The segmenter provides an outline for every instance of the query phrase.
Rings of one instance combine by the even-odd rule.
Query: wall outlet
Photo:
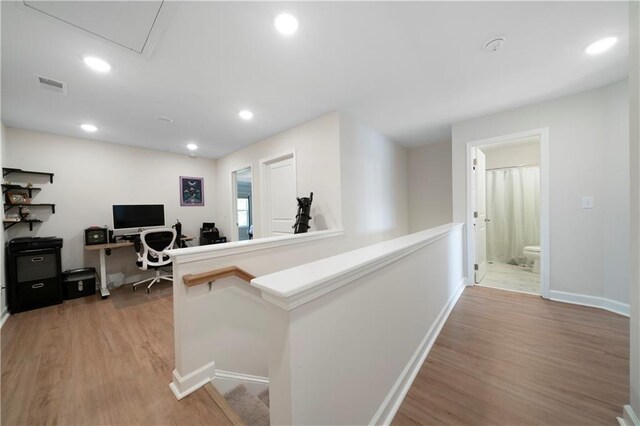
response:
[[[582,201],[581,203],[582,209],[593,209],[594,207],[594,197],[592,196],[584,196],[582,197]]]

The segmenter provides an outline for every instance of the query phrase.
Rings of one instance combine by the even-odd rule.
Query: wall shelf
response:
[[[3,195],[7,192],[11,190],[23,190],[28,191],[29,195],[29,199],[33,197],[33,191],[38,191],[42,189],[43,188],[36,187],[32,187],[24,186],[16,184],[2,184],[2,193]]]
[[[37,219],[34,219],[30,220],[23,220],[17,221],[3,220],[4,230],[6,230],[17,224],[22,223],[28,223],[29,225],[29,230],[32,231],[33,229],[33,224],[36,223],[42,223],[42,220]]]
[[[4,209],[5,213],[15,207],[19,207],[20,209],[24,207],[40,207],[44,206],[51,207],[52,213],[53,214],[55,214],[55,204],[45,203],[22,203],[18,204],[5,204]]]
[[[51,209],[52,214],[55,214],[55,204],[49,203],[16,203],[4,202],[4,210],[5,216],[12,208],[18,208],[18,215],[14,217],[21,219],[17,220],[3,219],[3,226],[5,231],[17,224],[21,223],[25,223],[29,224],[29,230],[33,232],[33,223],[42,223],[43,221],[39,219],[27,219],[29,214],[23,210],[26,208],[39,207],[47,207]],[[43,188],[28,185],[9,183],[2,183],[2,195],[6,197],[5,201],[9,201],[10,191],[14,190],[19,191],[28,191],[29,200],[25,200],[14,197],[15,201],[29,201],[33,196],[33,191],[39,191]],[[13,174],[26,174],[44,176],[48,176],[50,183],[53,183],[54,173],[25,170],[17,168],[10,168],[2,167],[3,177]]]
[[[29,171],[21,169],[15,168],[4,168],[3,166],[3,177],[5,177],[10,174],[16,173],[25,174],[37,175],[48,176],[51,184],[52,182],[53,184],[53,178],[54,174],[49,172]]]

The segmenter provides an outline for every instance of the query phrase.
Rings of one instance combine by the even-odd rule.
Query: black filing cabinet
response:
[[[9,311],[15,313],[62,303],[63,297],[60,250],[62,246],[62,239],[51,237],[46,238],[17,238],[10,241],[7,246],[7,272]]]

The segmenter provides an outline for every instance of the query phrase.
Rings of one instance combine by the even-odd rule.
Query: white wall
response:
[[[466,222],[466,193],[467,171],[466,162],[466,146],[468,142],[520,132],[532,129],[549,127],[550,205],[550,289],[625,303],[629,302],[629,191],[628,164],[629,142],[627,81],[623,81],[598,89],[455,124],[452,129],[452,167],[453,221]],[[581,196],[595,196],[595,208],[590,210],[580,209]],[[471,277],[471,262],[467,259],[467,276]]]
[[[338,250],[344,250],[354,248],[406,234],[408,230],[407,187],[407,150],[375,130],[365,126],[343,113],[332,112],[217,160],[218,181],[218,194],[221,200],[231,200],[231,172],[251,165],[253,169],[254,195],[254,232],[257,237],[263,236],[260,228],[261,190],[260,160],[290,151],[295,151],[297,182],[297,193],[301,196],[307,196],[313,190],[314,196],[311,213],[311,231],[343,228],[347,232],[346,245]],[[236,221],[232,216],[231,202],[223,202],[218,205],[217,222],[226,235],[231,235],[230,229]],[[292,208],[296,210],[296,202],[292,199]]]
[[[0,308],[0,322],[7,311],[6,285],[7,283],[5,273],[5,232],[3,231],[0,236]],[[4,164],[3,162],[6,157],[6,128],[2,122],[0,122],[0,164]]]
[[[362,124],[345,114],[340,114],[340,162],[342,189],[342,205],[343,227],[347,235],[349,249],[359,247],[403,235],[408,232],[407,169],[407,149],[396,144],[377,131]]]
[[[426,145],[408,150],[408,196],[409,218],[409,232],[416,232],[451,222],[452,217],[451,202],[451,142],[446,142]]]
[[[630,332],[630,407],[636,416],[640,416],[640,2],[630,2],[630,66],[629,77],[630,99],[630,162],[631,172],[630,176],[631,186],[630,196],[631,200],[631,247],[630,251],[631,261],[630,301],[631,309]],[[625,413],[625,419],[631,424],[628,413]]]
[[[236,277],[224,278],[216,281],[211,287],[205,284],[187,288],[183,283],[183,277],[188,274],[199,274],[234,265],[255,276],[261,276],[333,255],[346,246],[343,233],[339,231],[319,231],[300,234],[256,239],[212,246],[197,247],[174,250],[170,253],[173,260],[173,277],[175,368],[171,388],[179,399],[218,375],[218,370],[244,375],[268,377],[265,334],[266,321],[265,310],[258,291]],[[246,353],[251,355],[237,357],[236,353]]]
[[[309,196],[310,191],[314,193],[314,197],[311,211],[310,232],[320,230],[341,228],[342,223],[340,191],[339,113],[330,113],[224,157],[217,160],[217,192],[220,202],[217,206],[216,221],[218,226],[227,236],[231,236],[235,220],[232,216],[231,194],[232,188],[231,172],[251,166],[253,171],[253,188],[254,236],[259,237],[263,236],[261,228],[261,186],[260,160],[291,151],[295,151],[297,190],[298,197]],[[292,211],[297,211],[297,204],[294,198],[291,203]]]
[[[497,149],[486,150],[482,150],[486,156],[486,169],[512,167],[527,165],[536,165],[540,164],[540,144],[526,144],[528,145],[516,146],[509,146]]]
[[[267,331],[272,424],[364,425],[369,424],[390,424],[396,412],[463,287],[462,272],[462,230],[460,225],[449,224],[441,227],[405,236],[257,278],[251,283],[262,291],[263,298],[269,302]]]
[[[8,128],[6,132],[6,156],[3,160],[3,166],[55,173],[54,182],[40,185],[43,189],[34,196],[34,202],[56,203],[56,213],[52,215],[46,208],[30,208],[44,223],[34,225],[34,231],[30,232],[27,225],[19,224],[7,231],[6,239],[27,236],[57,236],[63,238],[62,261],[63,270],[87,266],[99,267],[98,251],[84,251],[84,229],[92,225],[107,225],[112,228],[112,204],[165,204],[166,225],[172,225],[178,219],[183,223],[183,234],[198,237],[200,224],[214,220],[218,199],[215,192],[216,165],[213,160],[188,158],[189,156],[129,147],[19,129]],[[136,256],[132,248],[114,250],[107,260],[107,275],[119,274],[111,277],[116,281],[124,278],[124,282],[131,282],[142,274],[135,265]],[[180,207],[179,180],[180,175],[204,177],[205,207]]]

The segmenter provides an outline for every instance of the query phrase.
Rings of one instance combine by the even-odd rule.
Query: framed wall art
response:
[[[204,206],[204,195],[203,178],[199,177],[190,177],[180,176],[180,206]]]

